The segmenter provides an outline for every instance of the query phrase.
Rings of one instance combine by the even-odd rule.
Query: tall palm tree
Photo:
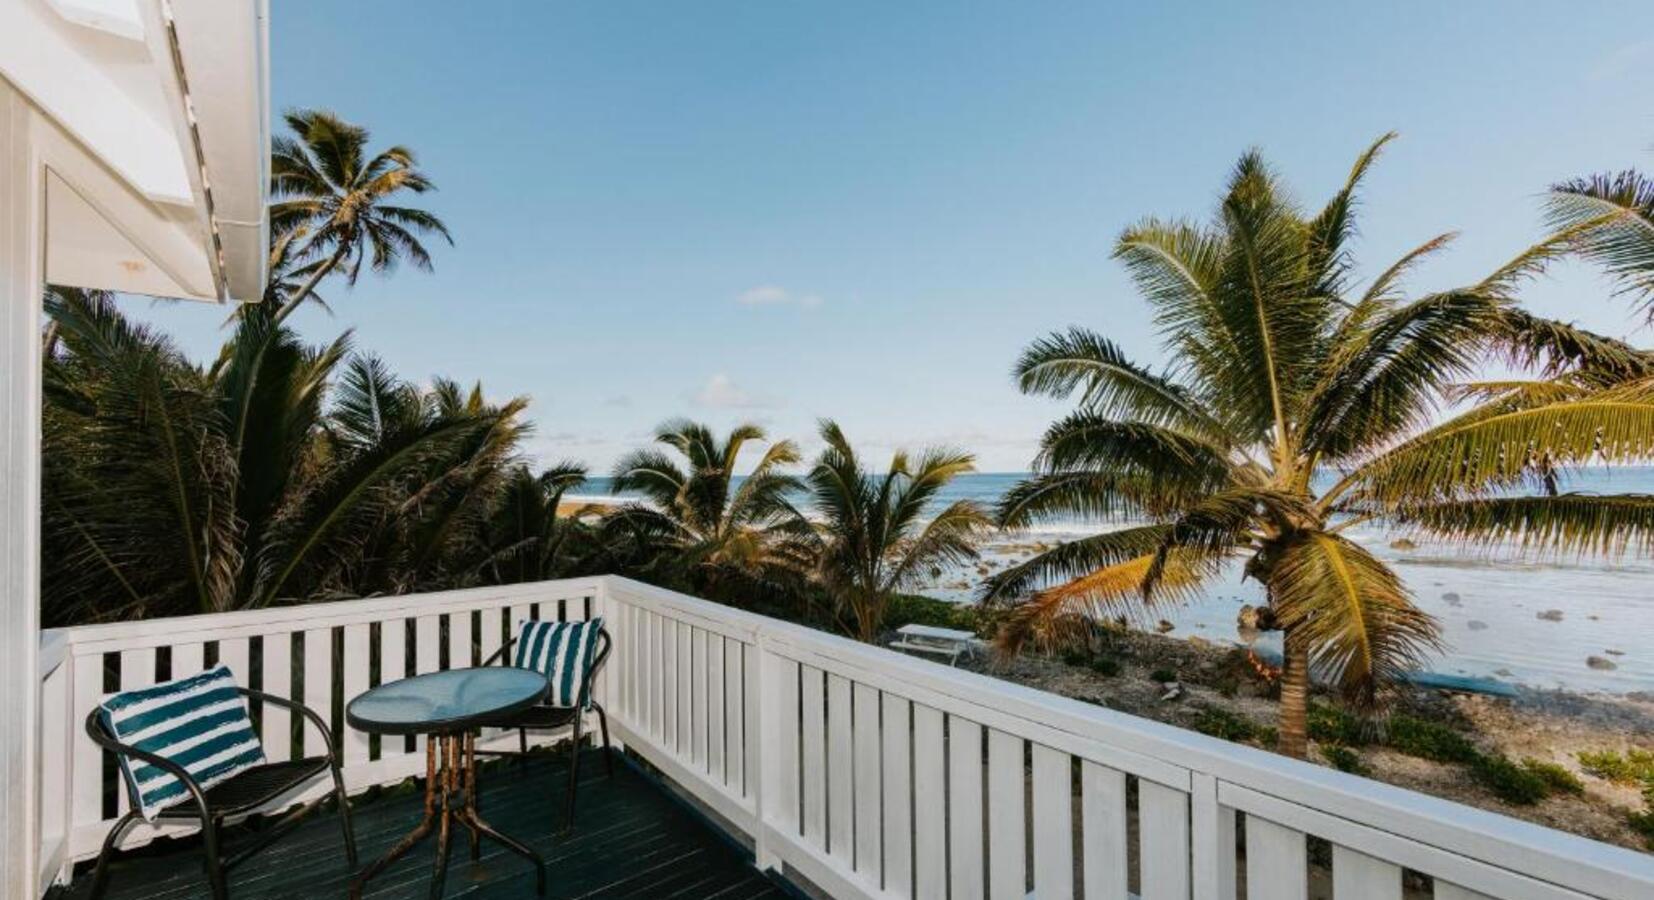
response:
[[[494,504],[481,548],[482,557],[477,564],[489,583],[507,584],[533,582],[568,575],[576,565],[579,548],[569,546],[579,543],[584,529],[578,518],[563,517],[560,509],[565,494],[586,482],[586,469],[578,464],[563,461],[537,474],[525,465],[517,466],[508,473]]]
[[[272,283],[281,303],[275,318],[279,322],[314,294],[317,284],[336,269],[345,273],[348,283],[354,285],[365,261],[374,272],[388,273],[404,260],[423,270],[431,271],[431,258],[422,241],[433,234],[453,244],[444,222],[428,211],[392,202],[403,192],[422,194],[435,188],[432,182],[418,167],[413,152],[404,146],[393,146],[369,157],[369,132],[325,110],[300,110],[286,112],[284,119],[293,134],[272,139],[272,201],[269,212],[272,235]]]
[[[945,448],[928,448],[914,456],[898,450],[882,475],[864,469],[847,438],[835,421],[822,421],[819,432],[826,445],[807,477],[813,504],[822,519],[817,528],[821,538],[815,572],[840,611],[849,610],[859,640],[874,642],[881,632],[886,610],[894,595],[925,580],[931,570],[975,559],[979,538],[992,526],[988,514],[971,500],[958,500],[936,511],[931,508],[939,492],[960,475],[974,471],[974,458],[969,454]]]
[[[1007,493],[997,515],[1005,528],[1073,514],[1131,524],[1057,547],[994,576],[984,587],[985,600],[1018,604],[1001,638],[1007,648],[1034,639],[1063,640],[1082,616],[1135,611],[1137,603],[1192,598],[1234,558],[1266,590],[1268,619],[1285,633],[1279,749],[1304,755],[1310,670],[1332,679],[1350,702],[1371,709],[1384,688],[1440,644],[1438,630],[1393,571],[1345,533],[1357,523],[1390,518],[1468,543],[1502,533],[1484,512],[1495,497],[1542,480],[1537,457],[1565,467],[1593,458],[1619,462],[1654,456],[1654,390],[1563,400],[1512,410],[1487,403],[1432,426],[1447,388],[1495,351],[1513,359],[1555,346],[1567,328],[1514,313],[1509,297],[1513,285],[1556,248],[1535,248],[1476,285],[1408,299],[1399,287],[1413,266],[1448,243],[1451,234],[1427,240],[1358,289],[1350,246],[1358,188],[1389,135],[1360,155],[1343,187],[1313,215],[1299,211],[1256,151],[1240,158],[1212,225],[1149,219],[1124,231],[1114,250],[1153,309],[1172,362],[1161,374],[1132,362],[1112,341],[1079,328],[1031,344],[1014,372],[1025,393],[1079,397],[1079,408],[1045,433],[1032,477]],[[1525,498],[1529,521],[1567,522],[1532,534],[1531,541],[1551,547],[1624,535],[1634,516],[1576,495]],[[1327,490],[1316,490],[1311,478],[1328,469],[1342,476]]]
[[[738,600],[742,592],[756,591],[772,597],[795,592],[813,532],[789,498],[800,482],[783,470],[801,459],[796,444],[786,439],[769,444],[745,478],[736,475],[739,458],[747,445],[768,440],[764,429],[752,423],[737,425],[721,442],[707,425],[676,419],[659,426],[654,439],[672,452],[642,448],[623,457],[614,468],[612,488],[615,493],[634,491],[643,494],[649,504],[628,504],[611,516],[610,528],[652,536],[670,550],[668,561],[680,568],[690,587],[721,599]]]
[[[1547,198],[1547,216],[1559,235],[1570,235],[1569,248],[1602,265],[1626,295],[1642,307],[1650,321],[1654,323],[1654,180],[1633,169],[1615,173],[1581,177],[1554,185]]]

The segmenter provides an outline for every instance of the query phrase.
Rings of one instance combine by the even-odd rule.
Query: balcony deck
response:
[[[554,836],[567,778],[566,753],[535,753],[525,762],[506,760],[483,764],[480,808],[494,826],[526,842],[548,860],[548,898],[713,898],[739,900],[788,896],[777,882],[754,868],[750,857],[647,777],[619,762],[612,779],[605,776],[600,753],[589,751],[582,761],[578,828],[572,836]],[[329,809],[315,813],[300,828],[230,872],[230,888],[233,898],[345,897],[352,873],[344,858],[336,815]],[[167,900],[204,895],[199,839],[188,837],[131,852],[112,866],[108,900]],[[481,862],[471,863],[463,838],[456,838],[450,856],[445,896],[475,898],[533,898],[532,868],[499,846],[485,841]],[[419,820],[423,794],[406,789],[373,799],[355,798],[355,825],[363,864],[381,855]],[[381,899],[427,897],[435,844],[429,839],[370,883],[365,897]],[[90,872],[77,877],[66,896],[80,899],[89,893]],[[232,829],[228,852],[253,836],[248,829]]]

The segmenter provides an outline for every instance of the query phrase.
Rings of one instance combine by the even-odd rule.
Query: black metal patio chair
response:
[[[85,730],[94,742],[111,754],[152,765],[177,778],[186,788],[189,800],[158,811],[155,822],[198,821],[201,827],[207,880],[213,900],[226,900],[228,895],[226,875],[229,870],[285,835],[331,796],[337,800],[348,863],[354,871],[358,860],[349,804],[342,777],[337,746],[331,731],[318,714],[301,704],[288,699],[238,686],[241,696],[301,713],[321,733],[326,749],[325,755],[259,765],[203,789],[184,767],[168,759],[119,741],[107,726],[100,709],[94,709],[85,720]],[[226,859],[220,857],[220,831],[226,819],[254,812],[325,772],[331,772],[334,790],[290,812],[252,844]],[[97,860],[90,897],[99,900],[107,889],[109,858],[127,827],[142,815],[137,790],[129,779],[123,779],[132,808],[112,826]]]
[[[599,723],[607,775],[612,777],[614,769],[606,714],[601,704],[595,701],[591,693],[592,682],[610,652],[612,641],[606,628],[599,624],[596,641],[580,679],[577,699],[575,705],[557,705],[549,694],[546,701],[500,722],[491,722],[489,726],[518,730],[519,751],[477,750],[478,755],[508,756],[525,756],[528,752],[527,734],[529,730],[554,730],[572,726],[569,772],[563,832],[573,831],[575,824],[578,767],[582,742],[583,710],[590,709],[596,713]],[[513,665],[512,649],[520,637],[520,631],[486,660],[483,665]]]

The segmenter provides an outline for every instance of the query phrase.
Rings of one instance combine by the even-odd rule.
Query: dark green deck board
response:
[[[647,778],[623,763],[607,778],[600,756],[592,751],[581,761],[578,828],[572,835],[557,836],[567,781],[566,755],[536,754],[525,761],[487,762],[479,776],[481,814],[490,824],[530,845],[548,861],[548,898],[712,898],[739,900],[787,896],[778,883],[752,867],[750,858]],[[344,897],[352,873],[345,861],[337,815],[326,809],[230,873],[230,889],[233,900],[275,900],[279,898]],[[122,857],[113,864],[109,900],[183,900],[206,895],[197,838],[159,843]],[[471,862],[466,832],[460,828],[452,836],[445,896],[487,900],[534,897],[533,867],[495,843],[483,841],[481,860]],[[423,799],[418,791],[405,791],[353,803],[356,835],[363,864],[380,856],[419,821]],[[366,896],[378,900],[427,897],[436,843],[430,838],[371,882]],[[226,839],[230,853],[255,836],[249,829],[231,829]],[[82,871],[67,896],[82,899],[89,890],[89,872]]]

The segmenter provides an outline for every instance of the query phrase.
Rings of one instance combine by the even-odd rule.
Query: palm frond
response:
[[[1454,502],[1427,504],[1399,512],[1397,521],[1421,533],[1467,545],[1488,547],[1513,544],[1538,551],[1616,557],[1629,551],[1645,556],[1654,551],[1654,496],[1638,494],[1612,495],[1569,493],[1551,496],[1479,498]]]

